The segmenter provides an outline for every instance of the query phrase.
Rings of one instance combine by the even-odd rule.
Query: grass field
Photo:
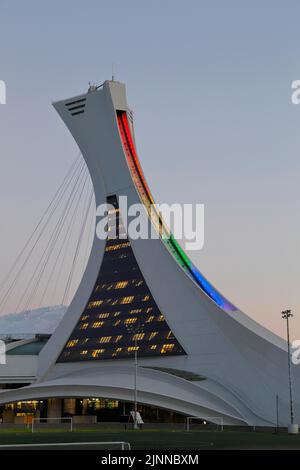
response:
[[[143,430],[139,431],[131,430],[124,431],[103,429],[88,429],[74,430],[73,432],[53,430],[49,431],[45,430],[33,433],[27,430],[0,429],[0,444],[4,445],[11,444],[54,443],[55,442],[85,442],[108,441],[125,441],[130,443],[132,449],[152,450],[191,449],[201,450],[208,449],[300,449],[300,436],[290,436],[286,434],[274,434],[271,432],[243,432],[227,431],[221,432],[195,431],[188,433],[183,431],[147,430]]]

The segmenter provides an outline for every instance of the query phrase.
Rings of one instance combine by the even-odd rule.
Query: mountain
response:
[[[40,333],[47,334],[52,334],[67,310],[65,306],[54,306],[52,307],[46,307],[18,313],[14,313],[0,316],[0,335],[19,334],[36,334]]]

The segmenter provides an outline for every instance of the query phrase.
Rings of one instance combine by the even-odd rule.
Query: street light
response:
[[[143,332],[144,330],[144,324],[140,323],[136,324],[138,325],[126,325],[127,331],[134,334],[134,388],[134,429],[139,429],[137,419],[138,406],[137,385],[138,369],[137,340],[137,336],[138,334]]]
[[[299,430],[298,425],[294,423],[294,414],[293,403],[292,382],[291,371],[290,350],[290,344],[289,323],[289,318],[294,316],[292,315],[290,308],[286,310],[282,311],[282,318],[287,320],[287,335],[288,357],[288,371],[289,385],[290,407],[290,417],[291,423],[288,427],[288,432],[291,434],[298,434]]]

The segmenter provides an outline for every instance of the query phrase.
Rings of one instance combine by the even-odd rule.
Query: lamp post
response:
[[[127,327],[127,331],[134,334],[134,429],[139,429],[137,420],[138,404],[138,392],[137,388],[138,370],[138,357],[137,336],[138,334],[143,332],[144,328],[143,324],[139,323],[139,324],[133,326],[131,325],[125,326]]]
[[[137,392],[137,384],[138,366],[137,347],[137,334],[135,331],[135,338],[134,342],[135,346],[134,354],[135,362],[134,384],[134,429],[138,429],[137,416],[138,403]]]
[[[290,308],[286,310],[282,311],[282,318],[286,320],[287,324],[287,335],[288,357],[288,373],[289,387],[290,409],[290,419],[291,423],[288,427],[288,432],[291,434],[298,434],[299,430],[298,429],[298,425],[294,423],[294,417],[293,398],[292,383],[291,370],[290,349],[290,344],[289,323],[289,318],[294,316],[292,315]]]

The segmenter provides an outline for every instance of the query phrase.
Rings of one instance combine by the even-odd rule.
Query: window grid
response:
[[[136,350],[140,357],[174,354],[180,355],[185,353],[170,329],[149,290],[136,261],[128,239],[108,239],[101,267],[95,287],[84,311],[69,339],[58,360],[60,362],[70,362],[125,358],[134,356]],[[116,214],[117,234],[120,227],[118,210]],[[114,196],[109,202],[117,208],[116,198]]]

